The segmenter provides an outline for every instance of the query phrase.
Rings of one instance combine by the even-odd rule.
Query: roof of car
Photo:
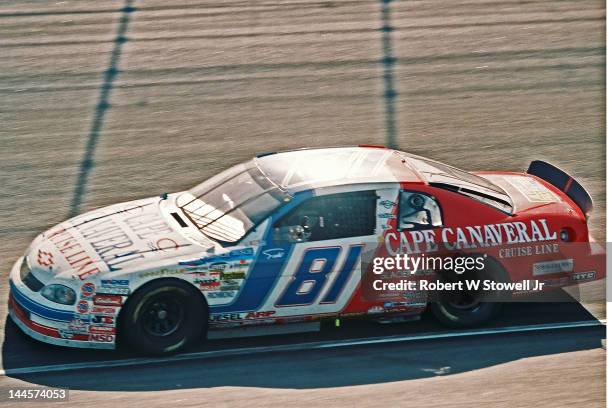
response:
[[[312,188],[351,184],[395,182],[405,182],[424,183],[420,176],[409,166],[401,152],[380,146],[360,146],[356,147],[341,147],[304,149],[258,155],[254,160],[256,164],[274,183],[287,190],[293,192]]]

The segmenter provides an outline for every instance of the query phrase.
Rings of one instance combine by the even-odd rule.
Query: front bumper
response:
[[[104,349],[115,349],[115,342],[99,342],[91,341],[91,334],[87,332],[88,325],[86,321],[90,315],[80,315],[74,310],[74,306],[67,306],[61,309],[61,305],[54,304],[41,297],[39,293],[31,291],[21,280],[19,270],[24,259],[22,256],[13,266],[10,273],[9,314],[14,323],[27,335],[37,340],[50,344],[70,347]]]

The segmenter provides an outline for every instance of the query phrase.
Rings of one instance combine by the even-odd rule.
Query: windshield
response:
[[[263,220],[276,208],[290,197],[274,184],[257,168],[253,162],[247,162],[233,167],[205,181],[179,196],[177,200],[177,204],[191,221],[207,236],[218,241],[229,243],[234,243],[238,241],[253,227]]]
[[[421,174],[431,186],[442,188],[462,194],[492,206],[506,212],[511,213],[513,209],[512,201],[508,194],[501,188],[487,179],[453,167],[431,160],[408,154],[404,154],[408,162],[408,164]]]
[[[294,189],[298,187],[312,186],[320,183],[337,184],[344,183],[349,180],[356,181],[367,181],[373,178],[380,180],[395,180],[391,166],[392,150],[364,148],[334,148],[290,151],[258,158],[256,162],[273,181],[282,187]]]

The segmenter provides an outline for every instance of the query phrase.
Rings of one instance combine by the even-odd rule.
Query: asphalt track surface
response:
[[[589,222],[596,239],[604,240],[604,128],[605,6],[603,1],[358,1],[116,1],[34,1],[0,2],[0,269],[5,274],[35,235],[73,214],[109,204],[186,188],[258,152],[309,146],[395,143],[398,147],[471,170],[487,169],[524,170],[532,159],[545,159],[562,166],[589,189],[597,206]],[[435,406],[603,406],[604,352],[599,345],[604,332],[598,327],[551,332],[537,332],[314,351],[255,355],[153,366],[2,377],[0,389],[29,383],[72,388],[72,402],[83,406],[201,404],[266,406],[311,405],[376,406],[380,404]],[[12,324],[1,324],[3,369],[124,358],[123,354],[57,349],[21,337]],[[340,329],[326,328],[323,333],[211,343],[208,347],[231,347],[443,331],[427,319],[420,323],[384,326],[372,323],[344,322]],[[580,304],[518,306],[498,326],[586,320],[590,315]],[[603,285],[584,287],[585,305],[596,317],[603,318]],[[7,281],[0,282],[1,315],[6,316]]]

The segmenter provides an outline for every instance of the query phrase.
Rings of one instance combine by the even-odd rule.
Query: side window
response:
[[[376,207],[377,195],[375,191],[354,192],[326,195],[310,199],[301,204],[274,224],[274,240],[282,242],[304,242],[373,235],[376,227]]]
[[[400,191],[398,230],[403,230],[407,229],[409,230],[426,229],[441,226],[442,222],[441,210],[436,200],[432,196],[422,193],[411,191]]]

